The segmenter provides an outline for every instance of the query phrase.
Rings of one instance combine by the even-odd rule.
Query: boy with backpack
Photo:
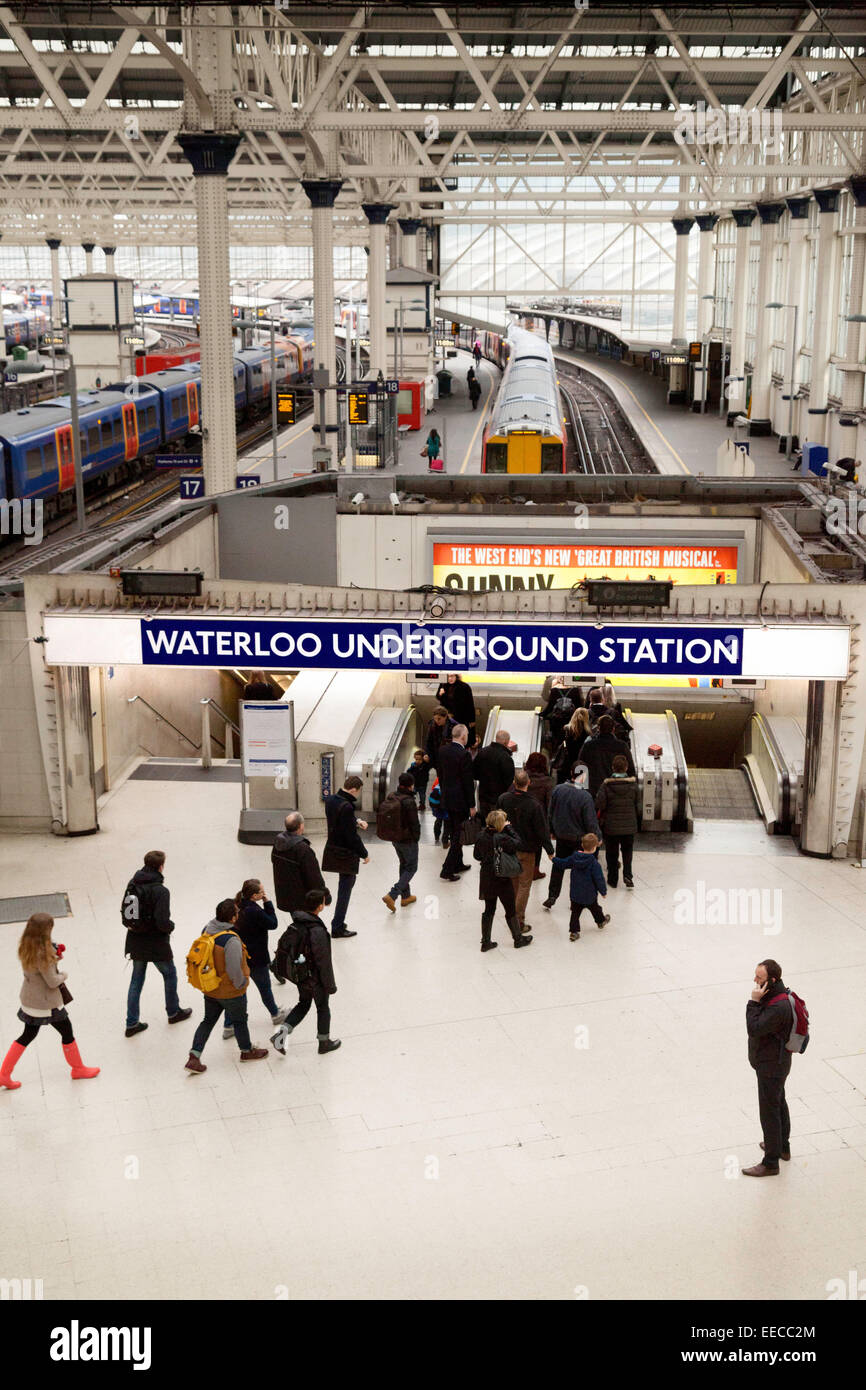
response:
[[[749,1061],[757,1076],[760,1119],[763,1133],[763,1157],[761,1163],[742,1169],[744,1175],[758,1177],[779,1175],[779,1161],[790,1161],[790,1116],[785,1095],[785,1083],[790,1070],[793,1052],[804,1052],[809,1040],[809,1016],[804,1001],[786,987],[782,980],[782,968],[776,960],[768,959],[756,966],[753,989],[746,1010]]]
[[[575,850],[568,858],[554,857],[553,864],[562,869],[571,868],[570,889],[571,909],[569,929],[569,940],[573,942],[580,938],[580,918],[583,908],[587,907],[600,930],[611,920],[609,914],[604,914],[598,902],[598,894],[606,896],[607,886],[601,867],[594,855],[600,839],[593,833],[589,832],[582,837],[580,850]]]
[[[205,1014],[197,1029],[185,1068],[194,1073],[203,1073],[208,1069],[200,1060],[201,1054],[216,1023],[225,1012],[226,1023],[232,1025],[242,1061],[258,1060],[267,1057],[267,1049],[252,1046],[248,1028],[246,994],[251,979],[247,951],[234,927],[238,917],[238,908],[233,898],[218,903],[214,919],[209,922],[193,944],[187,957],[188,982],[205,994]]]
[[[286,1052],[286,1038],[307,1014],[312,1004],[316,1004],[318,1052],[321,1056],[341,1047],[341,1040],[330,1038],[330,1015],[329,998],[337,989],[333,972],[329,932],[319,919],[325,904],[325,891],[313,888],[306,895],[306,909],[292,912],[292,924],[283,934],[277,946],[276,959],[279,970],[298,987],[299,999],[283,1024],[271,1038],[272,1045],[283,1057]]]
[[[401,906],[406,907],[417,901],[416,896],[410,894],[410,884],[418,866],[420,823],[414,792],[414,780],[411,773],[404,773],[399,776],[397,790],[384,798],[377,811],[377,834],[379,838],[392,843],[397,855],[399,875],[395,884],[382,900],[393,914],[396,910],[396,899],[399,894]]]

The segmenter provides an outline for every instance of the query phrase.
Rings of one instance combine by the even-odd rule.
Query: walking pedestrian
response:
[[[465,724],[468,732],[468,747],[473,748],[476,742],[476,712],[474,694],[471,685],[454,672],[448,674],[445,681],[438,688],[436,698],[457,723]]]
[[[12,1043],[0,1067],[0,1086],[10,1090],[19,1089],[22,1083],[13,1079],[13,1071],[24,1052],[43,1026],[50,1024],[60,1035],[64,1057],[70,1069],[71,1079],[89,1079],[97,1076],[101,1068],[87,1067],[83,1064],[66,1007],[73,997],[66,987],[67,973],[58,968],[65,950],[62,944],[55,946],[51,939],[55,919],[47,913],[36,913],[28,919],[18,947],[18,957],[24,973],[24,981],[19,995],[20,1005],[17,1016],[24,1026],[19,1038]]]
[[[580,757],[588,770],[588,788],[594,799],[604,780],[611,775],[614,757],[621,755],[627,759],[628,776],[635,777],[635,767],[628,744],[613,735],[613,720],[610,715],[604,714],[599,717],[593,734],[585,740],[581,749]]]
[[[482,351],[480,340],[476,339],[473,348],[473,355],[476,368],[480,366]]]
[[[545,910],[551,910],[558,898],[561,889],[564,871],[556,862],[566,859],[579,848],[584,835],[591,832],[600,840],[601,830],[598,822],[594,800],[588,790],[576,784],[577,765],[570,770],[569,779],[555,788],[551,796],[549,819],[551,830],[556,839],[556,851],[552,866],[547,898],[542,905]]]
[[[204,995],[204,1016],[197,1029],[185,1068],[198,1075],[208,1069],[199,1059],[214,1027],[222,1015],[233,1025],[235,1040],[240,1048],[240,1061],[258,1060],[267,1056],[267,1050],[252,1045],[249,1034],[246,995],[250,979],[248,953],[235,928],[238,920],[238,909],[234,899],[226,899],[218,903],[214,918],[206,924],[200,937],[194,942],[187,960],[189,976],[192,984],[203,983],[197,972],[197,962],[205,962],[207,970],[215,972],[219,984]],[[205,936],[213,938],[212,942],[204,943]],[[210,947],[207,953],[202,947]]]
[[[477,409],[481,394],[481,384],[475,376],[469,385],[469,395],[473,411]]]
[[[430,772],[430,762],[426,760],[423,750],[415,749],[412,763],[405,771],[413,777],[414,790],[418,797],[418,809],[424,812],[427,795],[427,790]]]
[[[383,897],[383,901],[392,913],[396,911],[396,900],[399,895],[401,907],[406,907],[417,901],[416,896],[410,893],[410,883],[418,867],[420,824],[418,809],[415,802],[413,777],[411,773],[400,774],[397,789],[392,798],[387,796],[377,811],[377,832],[380,838],[391,840],[397,856],[399,874],[394,886]],[[381,833],[387,827],[389,834]]]
[[[569,930],[569,941],[577,941],[580,936],[580,919],[584,907],[588,908],[599,929],[604,928],[610,920],[610,915],[604,913],[598,902],[598,895],[606,896],[607,888],[601,867],[595,855],[599,838],[591,832],[583,836],[580,848],[567,857],[554,859],[554,865],[563,870],[571,868],[570,893],[571,908]]]
[[[305,909],[292,913],[292,921],[299,939],[295,955],[304,957],[303,979],[297,984],[299,999],[285,1021],[270,1040],[275,1049],[285,1056],[287,1038],[308,1013],[312,1004],[316,1004],[318,1053],[322,1055],[338,1049],[342,1040],[330,1038],[331,1017],[329,999],[337,990],[333,970],[330,941],[327,929],[320,919],[325,902],[325,894],[320,890],[312,890],[307,894]]]
[[[445,815],[441,803],[441,789],[438,777],[435,777],[429,793],[428,803],[434,818],[433,830],[434,834],[434,843],[438,844],[443,833],[443,829],[447,824]],[[447,839],[443,839],[443,847],[447,847]]]
[[[578,707],[562,730],[562,739],[554,755],[553,763],[559,782],[570,781],[572,767],[581,757],[583,745],[592,732],[589,714],[585,707]]]
[[[509,731],[498,730],[491,743],[480,749],[473,762],[473,779],[478,782],[478,814],[485,820],[491,810],[496,809],[500,796],[511,787],[515,773],[515,764],[509,748],[511,740]]]
[[[436,768],[439,751],[443,744],[451,740],[453,730],[458,720],[452,717],[448,709],[441,703],[434,709],[432,717],[427,726],[424,750],[424,759],[431,767]]]
[[[314,888],[324,890],[326,906],[331,903],[331,896],[326,887],[316,855],[305,835],[305,823],[300,811],[292,811],[285,818],[285,830],[276,835],[271,855],[273,870],[276,905],[281,911],[290,912],[303,909],[307,892]]]
[[[355,815],[357,796],[364,783],[358,775],[349,775],[338,792],[326,798],[325,805],[328,829],[328,835],[322,858],[323,871],[338,873],[338,888],[335,909],[331,925],[331,935],[336,938],[346,938],[356,936],[358,932],[349,930],[345,920],[345,915],[361,862],[369,864],[369,857],[357,829],[367,830],[367,823]]]
[[[634,839],[639,827],[638,816],[640,793],[636,778],[628,775],[628,765],[625,756],[616,755],[612,763],[612,775],[603,782],[596,798],[596,807],[599,821],[603,830],[608,886],[617,887],[619,872],[619,856],[622,852],[623,879],[626,887],[633,889],[633,853]]]
[[[457,881],[460,874],[472,867],[462,861],[463,826],[466,819],[475,815],[473,768],[472,758],[467,749],[468,729],[464,724],[454,726],[451,741],[439,750],[438,767],[443,809],[448,816],[450,841],[448,852],[439,877],[447,881]]]
[[[428,470],[434,461],[441,457],[442,441],[437,429],[434,426],[430,431],[426,440],[425,449],[428,460]]]
[[[757,965],[754,977],[754,987],[746,1006],[746,1021],[748,1040],[748,1057],[757,1079],[760,1120],[763,1134],[763,1159],[756,1165],[741,1169],[744,1175],[758,1177],[779,1175],[779,1161],[790,1161],[790,1116],[785,1093],[785,1084],[791,1067],[792,1055],[785,1045],[791,1031],[792,1021],[780,964],[768,958]]]
[[[549,828],[549,809],[551,796],[555,785],[554,778],[550,775],[547,755],[540,750],[529,754],[524,764],[524,769],[530,777],[528,792],[538,801]],[[536,851],[533,881],[543,879],[547,875],[540,871],[541,846]]]
[[[499,808],[504,810],[520,841],[520,847],[517,854],[520,865],[520,874],[516,886],[516,912],[522,931],[527,932],[532,930],[525,917],[532,882],[535,871],[535,850],[544,848],[552,859],[554,850],[546,819],[537,800],[529,794],[530,776],[524,769],[515,773],[513,789],[499,797]]]
[[[580,692],[578,687],[567,687],[564,676],[558,676],[553,679],[548,700],[540,716],[542,720],[548,721],[551,743],[555,752],[562,740],[564,730],[580,703]]]
[[[474,858],[480,863],[479,896],[484,905],[481,922],[481,952],[497,948],[498,943],[492,940],[492,928],[497,901],[501,903],[515,948],[530,945],[533,939],[532,934],[523,934],[517,914],[514,887],[515,877],[496,873],[497,862],[501,863],[502,853],[516,857],[520,846],[520,839],[502,809],[494,809],[487,816],[484,828],[476,841],[473,851]]]
[[[144,856],[143,867],[136,872],[125,890],[121,910],[122,919],[127,927],[125,954],[132,960],[132,972],[127,999],[125,1037],[130,1038],[147,1029],[148,1024],[140,1021],[140,1002],[148,965],[152,963],[163,979],[166,1012],[169,1025],[189,1019],[192,1008],[181,1009],[178,996],[178,980],[170,940],[174,927],[170,914],[170,893],[164,882],[165,852],[154,850]]]
[[[279,1007],[274,998],[270,978],[270,955],[269,933],[277,928],[278,922],[273,904],[266,896],[262,883],[257,879],[247,879],[235,899],[238,915],[235,929],[247,952],[250,973],[273,1024],[280,1024],[285,1020],[286,1010]],[[234,1025],[227,1013],[224,1022],[223,1039],[234,1037]]]

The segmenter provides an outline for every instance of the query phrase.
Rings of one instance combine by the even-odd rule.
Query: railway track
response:
[[[596,381],[588,379],[581,369],[558,360],[559,384],[566,411],[569,442],[569,471],[592,475],[653,474],[658,470],[636,437],[617,404]]]

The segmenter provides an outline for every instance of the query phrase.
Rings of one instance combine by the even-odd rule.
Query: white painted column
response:
[[[93,254],[95,243],[82,243],[82,248],[85,253],[85,274],[89,275],[93,273]]]
[[[810,442],[825,443],[827,435],[827,398],[830,357],[833,346],[831,338],[836,308],[833,298],[838,244],[836,236],[836,215],[838,208],[839,190],[814,190],[819,209],[818,228],[818,244],[815,283],[815,302],[813,318],[811,375],[809,394],[807,437]]]
[[[783,203],[758,203],[757,209],[761,224],[760,256],[756,290],[756,334],[754,354],[750,413],[751,433],[755,435],[768,435],[772,433],[772,424],[770,416],[770,390],[772,366],[772,345],[777,311],[768,310],[766,306],[772,295],[772,275],[777,225],[785,209]]]
[[[230,330],[231,325],[227,171],[241,138],[240,134],[188,133],[177,138],[195,174],[201,333],[201,375],[203,438],[202,463],[205,491],[208,496],[234,488],[237,469],[233,341]]]
[[[315,366],[326,368],[330,385],[336,385],[336,349],[334,315],[335,284],[334,275],[333,208],[342,185],[341,179],[305,179],[300,182],[312,206],[312,235],[313,253]],[[328,391],[325,400],[325,434],[337,427],[337,403],[335,391]],[[319,446],[327,446],[327,437],[319,437]],[[318,427],[314,426],[314,432],[319,433]]]
[[[861,346],[864,324],[849,321],[847,328],[845,358],[847,363],[858,363],[856,370],[847,370],[843,375],[842,411],[839,423],[845,433],[851,431],[851,444],[842,446],[842,456],[856,456],[857,421],[849,422],[851,412],[862,409],[864,402],[864,361]],[[849,188],[856,207],[851,260],[851,271],[847,310],[849,316],[863,314],[864,274],[866,267],[866,177],[859,176],[849,179]]]
[[[401,233],[401,262],[404,267],[415,269],[421,268],[418,264],[418,232],[422,225],[421,220],[416,218],[400,218],[398,221]]]
[[[697,317],[697,336],[703,338],[710,332],[713,322],[714,303],[705,297],[714,293],[714,230],[718,220],[718,213],[698,214],[696,218],[699,229],[698,294]]]
[[[51,267],[52,300],[51,319],[52,327],[59,328],[63,322],[62,289],[59,256],[60,238],[47,238],[46,243],[50,251]]]
[[[737,415],[745,411],[745,350],[749,257],[750,229],[755,216],[754,209],[735,209],[732,214],[736,224],[736,233],[731,325],[731,353],[729,371],[730,383],[728,388],[727,409],[728,424]]]
[[[113,245],[102,248],[105,259],[105,272],[109,274],[115,274],[115,267],[114,258],[116,249]]]
[[[370,345],[369,352],[370,376],[375,377],[380,370],[387,377],[387,339],[385,306],[386,284],[386,220],[395,205],[384,203],[364,203],[362,207],[369,224],[369,246],[367,288]]]
[[[672,219],[676,234],[672,338],[675,343],[678,339],[685,340],[687,303],[689,234],[694,223],[694,219],[690,217],[676,217]]]
[[[800,378],[800,356],[805,337],[808,251],[807,236],[811,198],[809,194],[785,198],[790,215],[787,238],[788,258],[784,303],[798,306],[795,331],[794,315],[790,309],[786,311],[786,328],[782,334],[788,350],[786,354],[780,433],[787,434],[789,410],[787,398],[791,389],[790,353],[792,349],[794,362],[793,387],[795,395]],[[799,442],[802,433],[800,420],[803,404],[795,400],[792,415],[792,432]]]

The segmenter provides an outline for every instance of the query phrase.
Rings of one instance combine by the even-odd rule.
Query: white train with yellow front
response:
[[[484,433],[482,453],[482,472],[520,474],[562,473],[566,471],[566,444],[564,419],[555,363],[550,346],[544,339],[522,329],[512,328],[508,333],[509,355],[496,401]]]

